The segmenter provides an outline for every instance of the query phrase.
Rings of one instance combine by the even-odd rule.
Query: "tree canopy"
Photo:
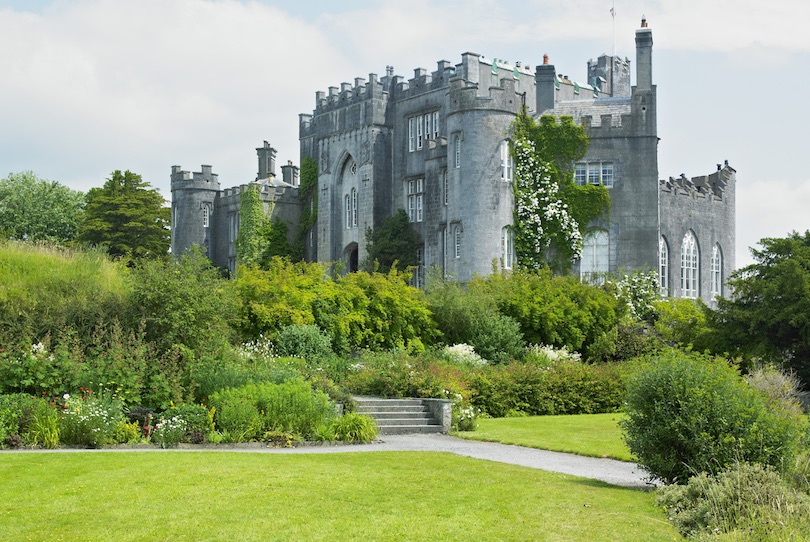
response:
[[[18,240],[67,242],[76,236],[85,204],[83,192],[73,190],[57,182],[38,178],[32,171],[13,173],[4,179],[0,179],[0,236]]]
[[[760,357],[781,362],[797,373],[805,388],[810,388],[810,230],[802,234],[793,232],[784,238],[764,238],[759,243],[762,248],[751,250],[755,263],[734,272],[728,282],[734,294],[731,299],[718,298],[718,310],[711,313],[710,317],[719,343],[718,348],[750,357]]]
[[[515,248],[519,264],[525,268],[535,269],[547,266],[558,272],[567,272],[581,253],[583,238],[590,222],[609,210],[610,200],[606,187],[589,185],[577,186],[573,178],[573,163],[584,156],[590,144],[584,127],[576,125],[571,117],[556,118],[549,115],[542,116],[538,122],[523,112],[514,123],[513,151],[515,159]]]
[[[419,235],[412,227],[405,209],[399,209],[395,215],[386,219],[378,228],[373,230],[369,228],[366,232],[367,250],[367,257],[363,265],[366,271],[373,272],[376,265],[378,271],[382,273],[388,273],[396,262],[400,270],[419,265],[417,250],[421,244]]]
[[[165,206],[166,200],[154,189],[138,175],[128,170],[124,172],[116,170],[101,188],[93,188],[88,192],[84,220],[80,228],[78,240],[86,243],[104,247],[113,257],[160,257],[168,254],[171,238],[169,227],[170,221],[170,209]]]

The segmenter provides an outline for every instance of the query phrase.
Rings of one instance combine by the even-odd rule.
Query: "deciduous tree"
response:
[[[0,179],[0,236],[21,240],[67,242],[76,236],[85,204],[84,194],[69,188],[57,182],[38,178],[32,171],[13,173],[4,179]]]

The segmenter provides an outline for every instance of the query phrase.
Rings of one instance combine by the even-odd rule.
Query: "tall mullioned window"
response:
[[[587,282],[593,284],[600,284],[604,282],[605,277],[609,270],[609,237],[606,231],[599,230],[588,234],[583,241],[583,247],[580,262],[580,277],[583,282]]]
[[[504,269],[512,269],[514,264],[514,233],[511,226],[502,227],[502,238],[501,242],[502,246],[502,264]]]
[[[461,226],[457,224],[454,228],[454,257],[458,259],[461,257]]]
[[[447,206],[448,204],[449,182],[448,179],[448,173],[446,169],[443,172],[443,197],[444,205]]]
[[[347,229],[356,228],[358,224],[358,209],[357,190],[356,188],[352,188],[349,194],[346,194],[345,199],[345,220]]]
[[[439,110],[421,115],[412,116],[408,118],[408,149],[410,153],[424,148],[426,141],[430,139],[438,139],[439,135]]]
[[[668,288],[669,278],[669,252],[668,245],[665,238],[662,236],[659,240],[659,285],[660,295],[663,297],[667,297],[669,292]]]
[[[510,151],[508,140],[503,140],[500,145],[500,173],[502,181],[513,182],[514,161]]]
[[[203,205],[202,211],[203,217],[203,227],[207,228],[208,227],[210,226],[210,211],[208,206],[207,205]]]
[[[453,140],[454,154],[454,168],[460,168],[461,162],[461,140],[459,135],[455,135]]]
[[[416,147],[416,142],[415,127],[416,117],[410,117],[408,120],[408,134],[409,148],[409,152],[415,151]]]
[[[424,179],[420,178],[407,181],[407,195],[408,213],[409,221],[414,222],[423,222]]]
[[[699,249],[694,234],[690,231],[684,236],[681,248],[681,296],[685,298],[697,299],[699,291]]]
[[[712,297],[717,297],[722,296],[722,287],[723,283],[722,278],[722,252],[719,245],[715,244],[712,251],[711,264],[711,291]]]

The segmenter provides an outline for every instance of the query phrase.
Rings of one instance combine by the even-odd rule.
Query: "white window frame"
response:
[[[204,204],[202,208],[202,215],[203,227],[207,229],[210,225],[210,211],[208,205]]]
[[[443,197],[444,205],[447,206],[449,197],[449,177],[447,169],[443,169]]]
[[[434,111],[432,114],[433,135],[433,139],[438,139],[439,135],[439,111]]]
[[[514,265],[514,232],[511,226],[504,226],[502,230],[501,242],[502,246],[502,265],[504,269],[512,269]]]
[[[508,139],[500,142],[500,170],[501,180],[507,182],[513,182],[514,160],[510,151]]]
[[[420,151],[423,147],[423,128],[422,117],[418,116],[415,117],[416,123],[416,149]]]
[[[425,141],[431,139],[432,127],[432,115],[430,113],[423,115],[424,127]]]
[[[719,245],[715,244],[713,247],[711,261],[711,293],[713,298],[722,296],[723,281],[722,280],[722,251]]]
[[[351,199],[350,194],[345,194],[345,225],[346,229],[350,229],[352,226],[352,212]]]
[[[408,120],[408,134],[409,148],[409,152],[415,152],[415,131],[414,126],[415,118],[411,116]]]
[[[356,228],[358,225],[358,196],[356,188],[352,188],[351,193],[351,201],[352,223],[352,227]]]
[[[669,248],[666,240],[662,235],[659,239],[659,290],[661,297],[667,298],[669,294],[669,290],[668,286],[669,282]]]
[[[425,285],[425,251],[424,246],[417,248],[417,253],[416,253],[418,265],[416,267],[413,271],[413,275],[411,281],[412,285],[417,288],[423,288]]]
[[[408,217],[410,222],[422,222],[424,217],[423,201],[424,199],[424,179],[422,178],[408,180],[406,184],[407,188],[407,203]]]
[[[454,167],[457,169],[461,167],[461,139],[459,135],[454,135]]]
[[[575,183],[580,186],[584,186],[587,181],[588,174],[587,173],[587,163],[581,162],[575,164],[574,175]]]
[[[602,185],[608,188],[612,188],[614,184],[615,174],[615,167],[613,161],[596,161],[594,162],[579,162],[574,165],[574,180],[577,185],[582,186],[586,184],[597,185]]]
[[[601,184],[608,188],[613,187],[614,173],[614,167],[613,162],[601,162],[601,169],[600,180]]]
[[[456,224],[454,231],[454,258],[459,259],[461,256],[461,226]]]
[[[580,260],[580,281],[591,284],[603,284],[606,275],[609,271],[610,247],[609,232],[602,230],[597,230],[586,235],[583,241],[583,248]]]
[[[699,248],[693,232],[690,231],[684,236],[681,247],[681,297],[695,299],[699,296]]]

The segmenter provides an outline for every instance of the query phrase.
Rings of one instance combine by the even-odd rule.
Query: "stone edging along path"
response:
[[[338,453],[353,453],[391,451],[424,451],[454,453],[463,456],[545,470],[598,480],[614,485],[638,488],[651,488],[656,485],[651,483],[648,475],[637,464],[609,459],[588,457],[571,454],[496,443],[473,441],[441,434],[406,434],[402,435],[384,435],[377,441],[371,444],[304,446],[289,448],[271,448],[259,443],[227,445],[182,445],[170,450],[187,452],[200,451],[214,451],[287,454]],[[153,446],[147,447],[121,447],[93,450],[70,448],[61,448],[53,450],[37,450],[36,453],[106,452],[155,452],[166,451]]]

